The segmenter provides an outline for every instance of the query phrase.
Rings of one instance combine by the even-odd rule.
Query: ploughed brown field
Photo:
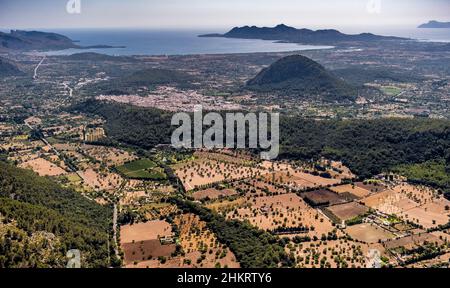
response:
[[[142,223],[122,226],[120,230],[121,239],[121,247],[124,252],[124,261],[126,266],[130,265],[133,266],[138,263],[162,256],[170,256],[175,251],[176,245],[172,244],[164,245],[160,242],[159,238],[164,237],[172,237],[172,229],[169,223],[165,221],[157,221],[150,221],[146,223]]]
[[[345,204],[337,205],[326,208],[329,211],[338,218],[342,221],[345,221],[353,219],[359,216],[363,215],[369,211],[369,208],[356,202],[351,202]]]
[[[359,182],[357,182],[356,185],[358,187],[369,191],[373,193],[377,193],[386,190],[386,188],[384,185],[380,184],[374,184]]]
[[[157,240],[151,240],[141,241],[133,243],[128,243],[122,244],[122,248],[124,253],[124,259],[125,265],[132,263],[145,261],[150,260],[156,257],[166,256],[170,256],[176,249],[176,244],[162,245],[160,241],[156,239]]]
[[[336,193],[323,189],[319,189],[321,190],[316,190],[314,191],[301,193],[302,198],[308,203],[313,206],[326,206],[339,204],[347,202],[347,200]]]

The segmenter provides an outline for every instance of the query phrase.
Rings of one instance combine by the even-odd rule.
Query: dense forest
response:
[[[125,105],[103,102],[92,100],[87,101],[69,108],[72,111],[77,111],[97,115],[103,117],[107,122],[105,127],[107,134],[112,141],[146,149],[154,148],[157,144],[170,144],[171,134],[171,120],[172,114],[156,109],[141,108]]]
[[[295,117],[286,117],[281,120],[281,157],[293,159],[308,159],[322,156],[342,161],[361,177],[369,177],[403,164],[417,164],[432,160],[445,160],[450,148],[450,121],[444,120],[418,119],[394,119],[331,121],[302,120]],[[447,157],[447,166],[449,161]]]
[[[71,190],[63,188],[58,184],[47,178],[40,177],[30,171],[17,168],[0,161],[0,267],[65,267],[67,262],[66,251],[73,249],[77,249],[81,251],[83,267],[109,267],[108,261],[108,245],[110,229],[110,219],[112,219],[112,208],[101,206]],[[45,249],[49,253],[44,253]]]
[[[450,120],[414,119],[340,120],[315,121],[287,115],[282,115],[280,122],[280,130],[281,158],[303,160],[316,159],[323,156],[328,158],[342,161],[352,169],[360,178],[365,178],[394,169],[401,165],[407,165],[420,164],[429,161],[444,161],[447,168],[443,173],[448,176],[450,163]],[[169,144],[171,135],[174,127],[170,127],[171,113],[153,109],[139,108],[125,105],[94,101],[89,101],[72,108],[78,111],[94,113],[107,119],[106,127],[108,136],[115,141],[147,149],[152,148],[159,144]],[[445,188],[442,182],[430,181],[439,187]]]

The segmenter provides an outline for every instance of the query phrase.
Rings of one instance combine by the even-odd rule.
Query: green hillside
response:
[[[69,249],[77,249],[81,251],[83,267],[108,267],[108,242],[112,216],[112,208],[101,206],[71,190],[63,188],[51,180],[46,178],[40,177],[30,171],[16,168],[0,161],[0,216],[2,220],[0,224],[0,267],[65,267],[67,262],[66,253]],[[48,251],[46,258],[40,254],[45,247]]]
[[[25,74],[21,71],[20,71],[18,67],[5,59],[0,57],[0,77],[17,76],[19,76]]]
[[[334,101],[353,100],[356,96],[356,89],[351,86],[328,71],[320,64],[306,57],[299,55],[292,55],[279,60],[267,68],[262,70],[256,77],[247,82],[247,89],[263,92],[275,92],[284,96],[302,99],[319,99],[327,101]]]
[[[400,165],[417,164],[432,160],[443,160],[449,152],[450,142],[450,121],[444,120],[416,119],[389,119],[367,120],[329,121],[317,121],[300,119],[296,117],[286,117],[281,120],[281,157],[296,159],[309,159],[323,156],[341,160],[360,176],[367,177],[392,169]]]

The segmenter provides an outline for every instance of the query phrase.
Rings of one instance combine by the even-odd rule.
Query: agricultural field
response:
[[[110,191],[112,192],[120,186],[125,180],[118,174],[107,171],[109,170],[104,170],[97,167],[92,167],[80,172],[79,173],[83,180],[86,185],[97,191],[102,190]]]
[[[268,174],[264,176],[265,180],[270,181],[274,183],[287,186],[296,189],[300,190],[310,188],[326,187],[340,183],[340,180],[336,179],[331,179],[318,176],[303,172],[301,171],[289,170],[286,172],[275,172]]]
[[[296,267],[301,268],[365,268],[367,264],[367,255],[371,247],[372,248],[377,248],[380,252],[384,253],[384,250],[382,246],[370,246],[367,244],[344,239],[337,239],[339,240],[325,241],[317,241],[306,243],[296,243],[292,241],[286,246],[286,252],[295,257]]]
[[[382,92],[388,96],[395,96],[399,95],[402,91],[402,89],[394,86],[382,86],[381,89]]]
[[[68,174],[65,170],[51,162],[45,159],[41,158],[37,158],[23,163],[19,165],[19,167],[32,170],[41,176],[58,176]]]
[[[377,193],[364,198],[361,201],[363,204],[374,209],[378,209],[382,212],[388,214],[392,214],[391,211],[383,211],[383,209],[380,209],[384,203],[393,197],[395,197],[395,193],[392,191],[388,190],[383,192]],[[400,200],[400,197],[398,197],[398,200]]]
[[[186,190],[189,191],[199,188],[205,187],[212,184],[226,181],[230,181],[240,179],[255,178],[269,172],[258,164],[252,167],[242,164],[238,164],[234,162],[228,162],[224,161],[212,160],[205,158],[195,159],[195,160],[175,165],[171,167],[182,182]]]
[[[144,215],[146,221],[151,221],[156,220],[167,217],[178,212],[178,210],[177,206],[166,203],[151,203],[149,204],[145,204],[138,208],[138,213]]]
[[[130,179],[147,180],[163,180],[167,178],[162,168],[158,167],[156,163],[148,159],[140,159],[142,160],[137,160],[123,165],[116,168],[123,176]]]
[[[314,171],[308,171],[300,167],[296,167],[290,163],[286,162],[274,162],[268,161],[258,162],[254,160],[247,155],[243,156],[239,154],[233,157],[228,153],[194,152],[195,159],[190,161],[173,165],[172,168],[183,183],[185,189],[189,191],[225,181],[228,182],[240,179],[259,179],[263,176],[263,180],[278,185],[300,190],[317,187],[329,187],[340,183],[345,177],[339,173],[335,172],[335,177],[328,178],[319,176],[319,173],[314,174]],[[340,167],[346,171],[343,166],[338,166]],[[351,172],[342,172],[346,174]]]
[[[228,268],[239,268],[240,266],[232,252],[224,245],[219,243],[215,235],[206,227],[206,223],[199,220],[198,216],[191,214],[178,215],[174,220],[174,224],[178,231],[177,243],[179,252],[177,256],[159,257],[160,258],[141,262],[133,266],[139,268],[213,268],[217,267]]]
[[[345,204],[337,205],[325,208],[325,210],[329,211],[338,221],[336,222],[341,223],[343,223],[341,222],[346,221],[365,215],[370,210],[369,208],[356,202],[351,202]]]
[[[233,210],[234,208],[243,206],[245,204],[246,200],[243,196],[239,198],[234,200],[222,200],[212,203],[207,204],[206,207],[216,212],[222,213]]]
[[[395,235],[375,225],[367,223],[350,226],[345,229],[345,232],[349,235],[354,239],[362,242],[371,244],[378,243],[381,241],[384,241],[395,238]]]
[[[449,223],[450,210],[450,201],[440,196],[433,189],[421,186],[416,186],[409,184],[403,183],[394,186],[382,192],[372,195],[361,200],[366,205],[388,215],[395,215],[404,221],[408,221],[428,229]]]
[[[309,204],[314,207],[325,206],[340,204],[348,202],[348,199],[345,198],[338,194],[325,189],[320,189],[318,190],[301,193],[301,197]]]
[[[221,162],[225,162],[232,163],[249,166],[253,166],[259,162],[251,156],[242,152],[236,151],[226,150],[222,150],[218,152],[196,151],[193,156],[199,159],[204,159],[215,160]]]
[[[206,199],[215,200],[220,198],[224,198],[237,195],[238,193],[233,189],[219,189],[212,188],[208,189],[199,191],[193,193],[192,196],[195,200],[208,200]]]
[[[444,256],[450,252],[447,242],[439,237],[430,233],[421,233],[389,241],[383,244],[386,250],[388,250],[391,254],[395,256],[397,263],[401,265],[407,265],[419,267],[425,265],[442,264],[442,261],[448,257]],[[430,255],[435,257],[431,257],[432,260],[430,262]],[[425,260],[423,261],[416,261],[418,260]]]
[[[421,269],[426,268],[450,268],[450,253],[446,253],[430,260],[426,260],[420,261],[416,263],[407,265],[406,268],[417,268]]]
[[[135,267],[141,262],[149,261],[149,260],[160,257],[169,257],[176,249],[176,244],[172,241],[173,243],[166,244],[161,241],[162,238],[172,239],[174,235],[170,224],[164,221],[151,221],[149,222],[122,226],[120,229],[120,240],[121,248],[124,253],[124,264],[128,267]]]
[[[240,195],[251,196],[256,196],[254,197],[262,196],[266,196],[284,194],[289,193],[290,189],[282,186],[282,185],[274,183],[264,177],[253,179],[246,179],[233,182],[229,184],[232,188],[239,192]]]
[[[400,218],[406,221],[410,221],[427,229],[432,228],[449,223],[449,218],[448,214],[441,214],[433,211],[427,210],[421,207],[417,207],[400,213],[398,215]]]
[[[419,204],[420,205],[424,205],[430,203],[439,198],[437,192],[433,189],[424,186],[418,185],[413,185],[405,183],[400,184],[389,189],[397,193],[405,196],[409,199]]]
[[[385,184],[381,181],[377,180],[367,180],[369,181],[361,182],[356,182],[355,185],[360,188],[370,191],[372,193],[377,193],[385,191],[387,188]]]
[[[334,192],[339,194],[343,194],[348,193],[353,195],[359,199],[369,196],[371,193],[372,192],[368,190],[357,186],[353,184],[346,184],[348,185],[344,185],[332,187],[329,189]]]
[[[75,173],[71,173],[67,175],[66,176],[67,180],[71,183],[77,184],[78,183],[82,181],[82,179]]]
[[[246,197],[246,201],[238,203],[238,205],[222,210],[226,215],[227,219],[237,219],[243,221],[247,221],[251,224],[259,228],[273,233],[279,235],[287,235],[292,236],[299,235],[305,237],[307,236],[311,238],[315,237],[320,238],[333,232],[334,228],[330,220],[319,211],[312,208],[305,203],[300,197],[295,194],[281,194],[283,195],[258,197]]]
[[[85,154],[94,159],[103,163],[109,167],[120,166],[135,160],[138,158],[131,153],[123,150],[115,148],[101,146],[83,145],[81,147]]]

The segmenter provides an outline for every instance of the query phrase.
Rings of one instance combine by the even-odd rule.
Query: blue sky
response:
[[[81,14],[69,14],[66,10],[66,5],[69,0],[0,0],[0,28],[38,29],[42,28],[143,27],[158,29],[201,29],[212,30],[216,29],[225,30],[233,26],[248,25],[271,26],[281,23],[298,27],[317,28],[330,28],[351,26],[358,27],[414,27],[423,22],[433,19],[444,21],[450,21],[450,0],[294,0],[81,0]],[[367,8],[368,1],[377,1],[381,3],[379,14]]]

